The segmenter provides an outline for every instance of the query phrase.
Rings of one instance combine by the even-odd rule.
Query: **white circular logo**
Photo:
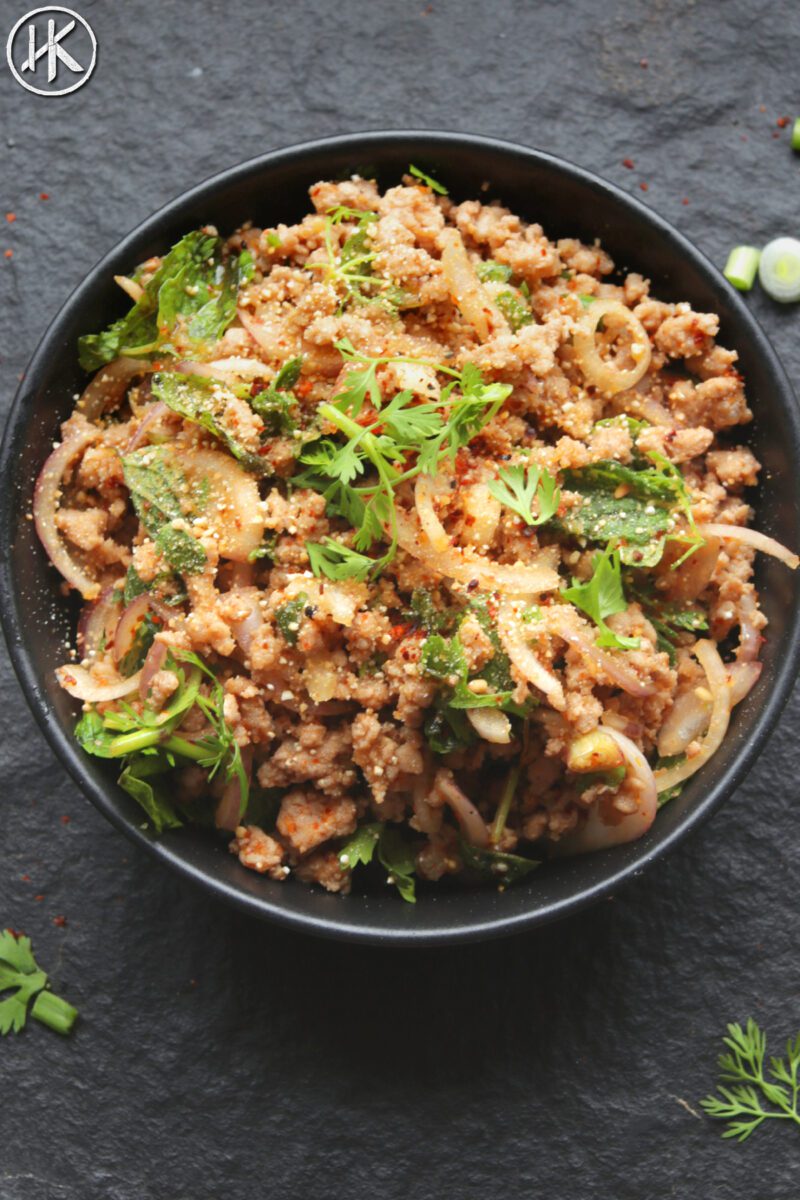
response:
[[[7,42],[7,60],[11,71],[17,81],[30,92],[44,96],[61,96],[75,91],[88,81],[96,65],[97,43],[94,33],[87,21],[73,10],[60,6],[47,6],[30,11],[13,26]]]

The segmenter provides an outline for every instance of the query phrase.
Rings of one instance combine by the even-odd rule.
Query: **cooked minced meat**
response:
[[[764,625],[752,576],[756,548],[798,565],[795,556],[747,527],[759,463],[735,431],[752,419],[735,353],[716,345],[718,316],[655,300],[641,274],[620,275],[600,244],[556,241],[499,204],[452,200],[412,175],[382,194],[375,182],[357,177],[311,187],[312,211],[297,223],[264,229],[248,224],[224,242],[213,228],[199,230],[120,281],[135,307],[106,331],[80,339],[81,363],[95,374],[41,475],[35,503],[37,528],[54,563],[88,603],[78,629],[75,662],[58,670],[62,685],[85,704],[76,733],[86,751],[121,761],[121,782],[160,831],[191,820],[217,826],[245,868],[348,892],[353,868],[374,859],[406,899],[414,899],[414,874],[431,881],[456,874],[513,883],[545,856],[595,850],[637,838],[725,737],[730,711],[755,683]],[[723,663],[717,644],[734,633],[739,648]]]

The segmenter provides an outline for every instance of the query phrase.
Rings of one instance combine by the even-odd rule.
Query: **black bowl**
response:
[[[141,810],[119,789],[103,763],[84,755],[71,737],[77,706],[56,684],[52,669],[62,661],[74,614],[59,595],[57,574],[50,568],[28,519],[33,481],[75,394],[85,385],[74,350],[79,334],[102,327],[124,307],[112,276],[165,249],[189,229],[210,221],[228,233],[249,217],[264,225],[296,219],[308,210],[307,188],[319,179],[375,172],[384,184],[395,182],[411,161],[446,183],[455,198],[498,197],[523,217],[541,222],[549,236],[599,237],[619,266],[638,270],[652,279],[654,295],[720,314],[722,344],[737,348],[756,421],[746,434],[764,467],[761,495],[756,498],[757,526],[795,549],[800,543],[800,507],[794,482],[800,472],[800,424],[791,387],[765,335],[717,270],[674,229],[631,197],[589,173],[549,155],[489,138],[430,132],[373,132],[318,141],[270,153],[224,172],[171,203],[131,233],[91,271],[57,316],[34,355],[11,411],[0,458],[3,486],[0,504],[0,606],[11,657],[32,710],[51,745],[78,784],[105,815],[139,845],[209,891],[251,913],[318,934],[378,943],[417,944],[485,938],[543,924],[607,895],[675,845],[735,790],[761,749],[788,696],[800,657],[799,576],[773,560],[760,557],[757,580],[770,625],[761,680],[735,713],[727,739],[711,763],[690,781],[683,794],[660,812],[652,829],[641,841],[591,856],[550,864],[504,894],[490,888],[447,887],[423,893],[414,907],[403,903],[392,889],[337,898],[294,882],[276,883],[247,871],[210,835],[190,828],[156,839],[142,824]]]

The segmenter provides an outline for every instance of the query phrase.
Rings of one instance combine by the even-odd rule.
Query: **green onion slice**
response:
[[[751,246],[737,246],[731,250],[723,274],[734,287],[742,291],[747,291],[752,288],[759,264],[759,251]]]
[[[794,238],[784,237],[773,240],[762,251],[759,267],[759,279],[765,291],[775,300],[782,303],[790,303],[800,300],[800,241]]]

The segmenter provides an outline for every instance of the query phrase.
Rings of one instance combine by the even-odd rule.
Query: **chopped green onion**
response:
[[[794,238],[784,237],[773,240],[762,251],[759,267],[759,279],[765,291],[776,301],[786,303],[800,301],[800,241]]]
[[[792,150],[800,151],[800,116],[794,120],[791,141]]]
[[[756,248],[749,246],[736,246],[730,253],[723,273],[726,279],[738,290],[747,291],[752,288],[759,264],[759,252]]]

